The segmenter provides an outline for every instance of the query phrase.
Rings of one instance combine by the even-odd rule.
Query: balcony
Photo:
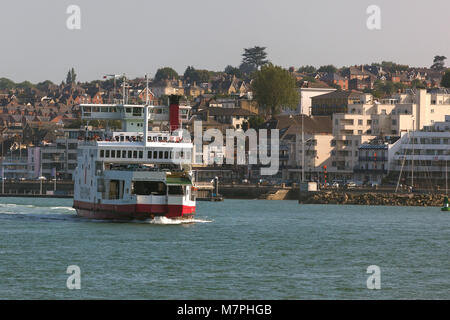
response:
[[[366,156],[359,156],[358,159],[358,161],[386,161],[389,159],[386,157],[382,157]]]

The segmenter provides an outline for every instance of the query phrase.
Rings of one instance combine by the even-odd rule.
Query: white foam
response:
[[[192,218],[190,219],[171,219],[163,216],[159,216],[147,222],[150,223],[160,225],[178,225],[182,224],[201,223],[208,223],[213,221]]]
[[[62,209],[71,211],[75,211],[76,210],[72,207],[56,206],[58,207],[50,207],[51,210],[60,210]]]

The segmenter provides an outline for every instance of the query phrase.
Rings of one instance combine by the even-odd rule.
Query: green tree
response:
[[[431,69],[439,71],[441,71],[443,70],[445,65],[445,60],[448,59],[444,56],[441,56],[437,55],[434,57],[433,64],[431,67]]]
[[[15,82],[9,79],[5,78],[0,78],[0,90],[7,90],[14,89],[16,86]]]
[[[441,82],[441,86],[446,88],[450,88],[450,69],[448,69],[442,78]]]
[[[298,70],[299,73],[311,74],[315,72],[316,72],[316,68],[314,66],[308,65],[307,65],[300,67]]]
[[[76,74],[74,70],[74,68],[70,68],[66,76],[66,83],[67,85],[72,84],[74,84],[76,80]]]
[[[425,89],[426,87],[426,86],[423,82],[418,79],[414,79],[411,83],[411,87],[414,88],[421,89]]]
[[[45,80],[45,81],[37,83],[36,86],[37,89],[41,91],[46,91],[50,88],[49,87],[54,85],[54,83],[53,82],[49,80]]]
[[[286,70],[279,66],[275,66],[271,63],[261,67],[261,70],[256,71],[254,74],[254,79],[252,86],[255,98],[261,108],[262,108],[273,117],[280,112],[281,107],[288,107],[293,109],[298,107],[299,97],[296,85],[296,80],[289,71]]]
[[[257,69],[255,65],[246,63],[243,62],[239,67],[239,69],[241,72],[243,76],[250,77]]]
[[[326,66],[322,66],[316,71],[321,72],[330,73],[334,73],[338,70],[337,69],[334,65],[324,65]]]
[[[246,48],[244,49],[244,53],[242,54],[243,58],[242,62],[246,64],[251,65],[255,67],[258,69],[269,62],[267,59],[266,47],[262,47],[256,46],[252,48]]]
[[[200,83],[209,82],[210,79],[212,74],[214,74],[215,73],[207,70],[196,69],[192,66],[188,66],[184,73],[183,78],[190,83],[197,82],[195,83]]]
[[[258,115],[254,116],[251,116],[248,121],[248,124],[249,128],[255,128],[255,129],[260,127],[264,122],[264,118]]]
[[[228,65],[224,70],[225,73],[231,75],[233,75],[238,78],[242,78],[242,73],[240,69],[232,66],[230,65]]]
[[[166,67],[158,69],[155,75],[154,80],[157,82],[164,81],[162,80],[167,80],[178,79],[179,77],[178,73],[173,69],[169,67]]]

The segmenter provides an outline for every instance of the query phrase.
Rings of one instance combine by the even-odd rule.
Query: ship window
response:
[[[139,151],[139,158],[142,159],[143,157],[143,151]]]
[[[104,150],[100,150],[100,157],[103,158],[104,156]]]
[[[173,185],[169,186],[168,187],[168,194],[171,195],[183,195],[183,187],[179,185]]]
[[[153,158],[156,159],[158,158],[158,152],[157,151],[153,151]]]
[[[180,158],[183,159],[184,157],[184,153],[182,150],[180,153]]]
[[[137,151],[133,151],[133,158],[137,158]]]
[[[166,151],[164,153],[164,159],[168,159],[169,155],[167,154],[170,152]]]
[[[119,150],[117,150],[116,154],[117,158],[120,158],[121,156],[121,151]]]
[[[114,158],[115,158],[116,154],[115,156],[115,150],[111,150],[111,157]]]
[[[122,150],[122,158],[126,158],[126,150]]]
[[[141,195],[166,195],[166,186],[164,182],[158,181],[133,181],[132,186],[132,194]]]
[[[148,157],[147,155],[148,159],[150,159],[152,158],[152,151],[148,151]]]
[[[110,150],[106,150],[106,152],[105,157],[109,158],[110,156]]]
[[[159,158],[162,159],[163,159],[163,151],[159,151]]]
[[[170,159],[173,159],[174,154],[173,151],[170,151]]]
[[[128,158],[132,158],[132,152],[130,149],[128,152]]]

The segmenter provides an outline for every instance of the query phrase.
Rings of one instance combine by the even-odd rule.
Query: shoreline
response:
[[[445,195],[444,193],[397,193],[386,191],[339,190],[323,190],[315,192],[301,192],[297,189],[289,188],[273,188],[269,190],[263,189],[257,194],[250,192],[243,192],[238,188],[221,188],[221,194],[225,200],[285,200],[298,201],[299,204],[312,204],[323,205],[327,204],[338,205],[384,206],[409,206],[432,207],[442,207]],[[21,198],[64,198],[69,199],[74,197],[71,195],[25,194],[0,194],[0,198],[10,198],[14,197]],[[209,200],[200,198],[196,201]]]

